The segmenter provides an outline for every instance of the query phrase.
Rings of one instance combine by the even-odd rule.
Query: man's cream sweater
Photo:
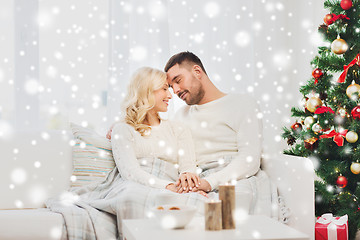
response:
[[[257,173],[260,168],[260,162],[262,138],[260,115],[260,111],[254,99],[247,95],[243,94],[228,94],[221,98],[201,105],[184,106],[183,108],[179,109],[175,117],[176,121],[180,121],[189,127],[194,140],[197,165],[200,167],[215,161],[223,161],[224,156],[232,156],[232,161],[226,167],[219,171],[212,174],[205,178],[210,184],[213,189],[217,189],[219,184],[225,183],[234,180],[238,180],[249,177]]]

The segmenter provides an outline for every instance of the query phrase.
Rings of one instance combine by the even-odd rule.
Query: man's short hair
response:
[[[194,53],[187,51],[183,52],[181,52],[172,56],[168,61],[166,65],[165,66],[164,71],[166,72],[172,67],[177,64],[181,65],[181,64],[185,62],[188,63],[195,65],[199,65],[204,72],[206,74],[207,74],[203,65],[201,61]]]

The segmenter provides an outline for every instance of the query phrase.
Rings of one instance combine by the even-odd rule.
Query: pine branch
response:
[[[325,50],[320,52],[319,50],[319,55],[321,55],[316,57],[312,60],[311,64],[313,64],[324,70],[335,72],[343,71],[343,65],[346,65],[346,61],[343,56],[338,56],[333,53],[332,53],[330,49]]]
[[[303,110],[297,107],[293,107],[291,108],[292,116],[293,117],[302,117],[307,116],[306,112]]]
[[[315,91],[316,87],[314,83],[314,79],[310,79],[306,85],[301,86],[299,91],[305,96],[309,94],[310,92]]]
[[[292,137],[292,131],[286,127],[283,127],[283,131],[282,135],[281,135],[283,139],[286,139],[290,137],[291,135]]]
[[[283,153],[289,155],[298,156],[307,157],[311,155],[311,151],[307,150],[304,146],[304,143],[302,142],[298,144],[296,144],[292,147],[283,151]]]
[[[333,13],[337,14],[337,15],[344,12],[344,11],[341,7],[339,3],[341,2],[338,0],[325,0],[324,4],[324,8],[329,9],[330,12]]]

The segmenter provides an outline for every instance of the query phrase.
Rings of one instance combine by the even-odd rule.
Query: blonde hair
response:
[[[163,87],[166,82],[166,73],[154,68],[146,67],[142,67],[135,72],[131,78],[128,88],[127,94],[124,100],[123,105],[123,109],[124,119],[126,123],[130,125],[144,137],[146,131],[151,129],[149,126],[143,123],[149,110],[150,110],[155,106],[155,102],[154,91],[159,89]],[[160,119],[159,114],[158,117]]]

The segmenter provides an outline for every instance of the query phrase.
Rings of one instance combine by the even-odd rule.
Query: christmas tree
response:
[[[318,53],[311,62],[313,69],[306,84],[299,89],[304,97],[304,107],[292,107],[292,114],[297,120],[290,128],[284,127],[283,137],[290,147],[284,153],[298,156],[309,157],[317,162],[315,171],[320,180],[315,180],[315,202],[316,216],[320,216],[325,213],[332,213],[337,216],[349,215],[349,238],[354,240],[356,232],[360,227],[360,141],[357,136],[360,131],[360,19],[360,0],[325,0],[324,7],[330,12],[324,18],[324,23],[319,26],[318,30],[327,44],[318,47]]]

